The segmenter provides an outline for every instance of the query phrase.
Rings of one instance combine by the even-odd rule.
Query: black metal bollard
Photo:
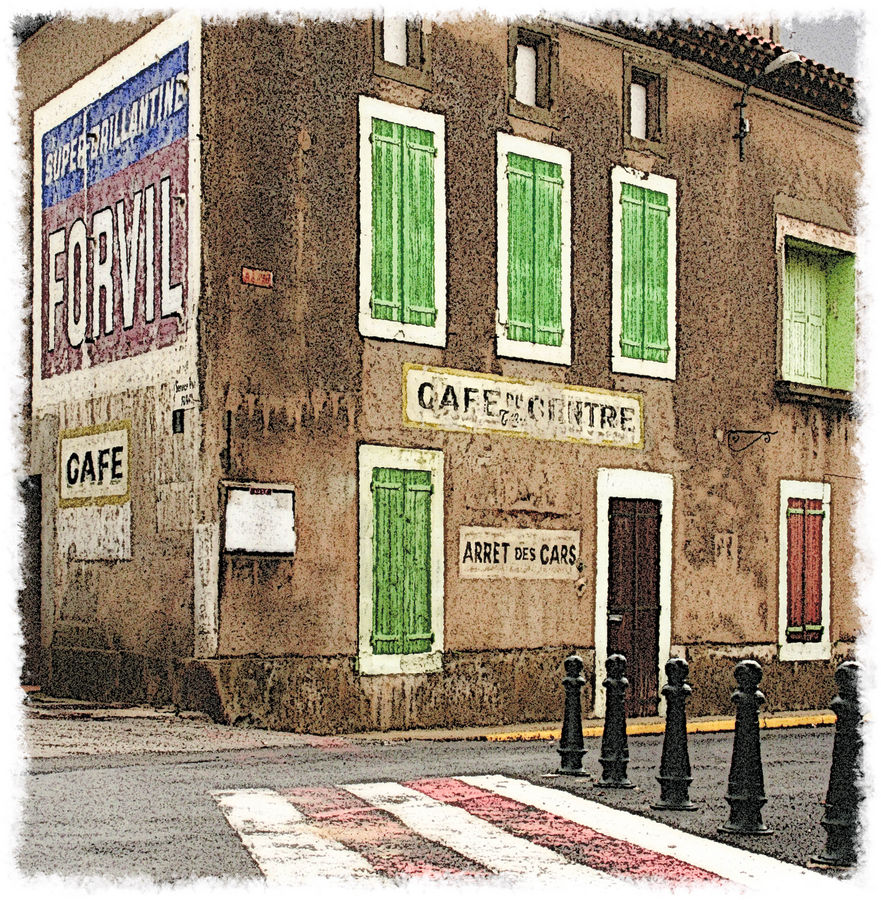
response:
[[[729,820],[717,829],[721,832],[749,835],[769,835],[774,832],[764,825],[761,816],[761,808],[766,803],[760,745],[758,709],[765,701],[764,694],[756,688],[763,674],[760,664],[753,660],[744,660],[735,665],[734,674],[738,687],[731,696],[737,707],[733,751],[726,799],[730,807]]]
[[[558,774],[585,776],[589,774],[584,770],[582,760],[585,753],[582,723],[581,690],[587,682],[583,674],[584,664],[580,657],[573,654],[564,661],[565,675],[563,682],[565,693],[565,703],[560,745],[558,752],[561,758]]]
[[[607,658],[605,665],[607,676],[603,683],[606,690],[606,707],[601,749],[600,761],[603,771],[601,779],[594,783],[598,786],[614,788],[634,788],[633,784],[627,777],[627,768],[629,760],[629,753],[627,741],[624,695],[629,683],[625,675],[626,667],[626,658],[620,654],[613,654]]]
[[[849,867],[856,863],[855,839],[859,823],[859,807],[863,793],[859,783],[862,777],[861,764],[862,740],[860,727],[862,718],[858,694],[861,665],[851,660],[838,666],[834,675],[839,694],[829,704],[836,715],[836,723],[829,783],[825,803],[825,811],[821,824],[827,834],[825,850],[811,858],[812,863],[826,866]]]
[[[662,810],[693,810],[698,808],[689,798],[689,786],[692,781],[690,762],[688,753],[685,705],[693,690],[686,680],[689,670],[688,662],[678,657],[672,657],[665,665],[665,671],[668,681],[661,690],[667,702],[665,730],[659,775],[657,779],[661,787],[661,798],[659,802],[650,804],[651,808]]]

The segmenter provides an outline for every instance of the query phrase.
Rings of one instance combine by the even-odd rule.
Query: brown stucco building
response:
[[[854,453],[854,263],[859,160],[852,79],[805,59],[762,74],[783,48],[734,29],[671,25],[653,30],[560,21],[204,21],[182,15],[167,19],[49,21],[18,50],[22,147],[33,147],[33,180],[25,208],[34,236],[33,333],[27,467],[41,500],[40,673],[44,689],[61,696],[179,704],[230,721],[320,733],[557,719],[563,658],[575,649],[586,661],[585,707],[603,711],[603,660],[614,649],[629,657],[633,714],[655,714],[662,667],[671,652],[690,660],[694,714],[727,712],[733,661],[748,655],[763,662],[769,709],[825,706],[833,665],[852,652],[859,628],[851,523],[860,477]]]

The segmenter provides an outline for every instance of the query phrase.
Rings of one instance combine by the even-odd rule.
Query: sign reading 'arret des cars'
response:
[[[643,441],[641,399],[639,395],[542,381],[513,379],[478,373],[406,364],[404,368],[404,423],[413,426],[433,427],[448,430],[505,433],[544,439],[576,441],[622,447],[639,448]]]
[[[473,526],[461,526],[459,532],[459,573],[462,578],[574,579],[577,575],[576,565],[580,552],[580,532],[542,529],[512,528],[504,529]]]

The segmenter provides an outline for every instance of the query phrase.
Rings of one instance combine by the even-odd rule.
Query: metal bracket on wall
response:
[[[769,443],[772,435],[776,435],[778,431],[744,430],[727,430],[725,434],[728,447],[734,453],[739,453],[751,446],[761,439],[764,439],[765,443]],[[742,446],[735,446],[741,442],[741,439],[751,435],[753,438]]]

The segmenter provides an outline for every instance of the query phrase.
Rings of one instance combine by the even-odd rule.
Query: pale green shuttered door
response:
[[[434,172],[436,151],[432,132],[373,118],[372,134],[372,277],[371,310],[375,318],[428,326],[434,325],[436,317],[435,297]]]
[[[788,238],[785,247],[783,378],[845,390],[852,390],[854,381],[855,293],[854,254],[834,250]]]
[[[375,654],[389,654],[425,652],[430,650],[433,637],[431,629],[431,533],[430,520],[432,485],[430,471],[374,468],[371,485],[374,514],[373,565],[373,622],[371,642]]]
[[[660,362],[667,362],[669,350],[667,322],[668,312],[668,252],[669,204],[666,194],[629,184],[621,184],[622,221],[622,309],[621,356]]]
[[[561,231],[562,195],[562,166],[509,152],[507,160],[508,204],[508,339],[557,346],[562,345],[562,254]]]
[[[843,390],[853,390],[855,361],[855,259],[853,255],[842,253],[833,260],[828,273],[827,288],[830,302],[827,318],[827,386]]]
[[[821,385],[825,383],[826,311],[828,303],[826,277],[821,257],[787,243],[786,250],[785,276],[784,331],[784,375],[795,380]]]

